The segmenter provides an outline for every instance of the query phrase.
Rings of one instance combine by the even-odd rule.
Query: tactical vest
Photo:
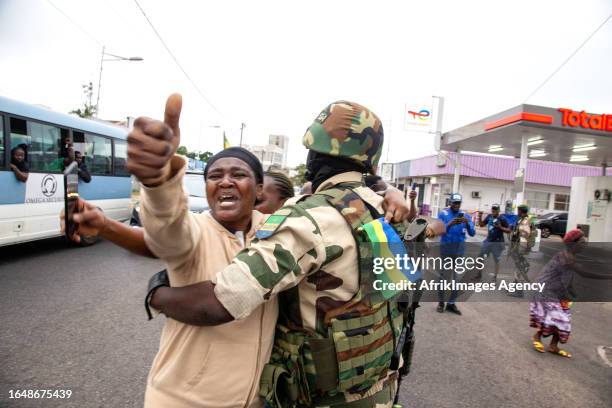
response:
[[[511,242],[516,244],[520,242],[525,244],[526,248],[531,248],[535,245],[535,241],[537,234],[536,229],[532,221],[529,217],[525,220],[524,218],[519,218],[513,228],[511,234]],[[529,236],[525,237],[521,237],[521,227],[526,226],[524,225],[528,224],[530,228]]]
[[[394,399],[396,375],[388,376],[389,383],[381,390],[366,398],[347,403],[343,393],[364,393],[390,373],[391,358],[404,322],[404,316],[399,310],[397,302],[377,299],[371,285],[373,265],[372,246],[361,227],[379,216],[378,212],[351,189],[362,185],[358,183],[344,183],[315,194],[325,196],[329,204],[337,209],[347,222],[358,245],[360,289],[350,301],[329,312],[334,317],[326,318],[327,336],[317,333],[290,330],[279,322],[276,329],[273,351],[270,361],[264,368],[260,383],[260,394],[266,401],[266,407],[282,408],[293,407],[318,406],[361,408],[371,407],[375,404],[387,404]]]

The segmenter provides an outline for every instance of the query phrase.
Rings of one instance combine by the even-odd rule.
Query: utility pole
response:
[[[243,134],[243,130],[246,126],[247,125],[243,122],[241,123],[240,134],[240,142],[239,146],[242,147]]]

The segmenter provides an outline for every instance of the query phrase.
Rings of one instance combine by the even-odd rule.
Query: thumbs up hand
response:
[[[179,121],[182,105],[182,98],[180,94],[172,94],[167,99],[163,121],[142,117],[136,119],[133,129],[129,134],[127,139],[128,145],[128,151],[127,170],[135,176],[144,184],[148,186],[156,186],[162,184],[170,177],[170,161],[180,144],[180,134]]]

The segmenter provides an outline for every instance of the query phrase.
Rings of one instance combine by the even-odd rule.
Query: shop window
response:
[[[15,118],[10,118],[10,141],[12,148],[19,146],[23,148],[26,152],[26,157],[31,171],[47,172],[62,171],[64,167],[64,158],[68,156],[66,146],[70,143],[68,130],[31,121]]]
[[[127,160],[127,142],[122,140],[114,140],[114,147],[115,153],[114,162],[115,170],[114,174],[117,176],[129,176],[130,174],[126,168]]]
[[[112,144],[111,139],[78,131],[73,131],[74,143],[74,150],[81,153],[90,173],[98,175],[112,175]]]
[[[548,209],[549,207],[550,193],[534,191],[525,191],[525,200],[528,206],[532,208],[544,209]]]
[[[569,209],[569,204],[570,196],[567,194],[555,194],[554,210],[561,211],[568,211]]]

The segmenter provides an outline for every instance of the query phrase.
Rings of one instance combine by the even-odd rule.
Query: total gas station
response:
[[[455,181],[453,185],[458,186],[461,151],[467,151],[497,155],[520,157],[519,166],[515,175],[515,205],[522,204],[524,200],[527,160],[538,160],[596,166],[601,168],[601,176],[587,177],[576,177],[572,179],[567,229],[581,227],[591,242],[612,242],[612,169],[608,168],[612,163],[612,114],[595,114],[564,107],[558,108],[522,104],[515,107],[446,133],[440,136],[439,146],[441,150],[455,152]]]

